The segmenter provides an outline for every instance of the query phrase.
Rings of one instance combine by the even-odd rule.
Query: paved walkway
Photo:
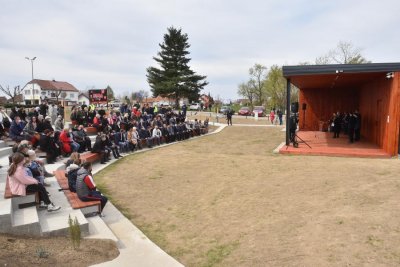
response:
[[[269,127],[278,128],[282,128],[285,126],[283,125],[273,125],[267,124],[269,125],[252,124],[236,124],[234,122],[232,126],[238,127]],[[230,126],[229,126],[225,123],[222,123],[210,122],[209,125],[216,126],[225,126],[232,127]]]

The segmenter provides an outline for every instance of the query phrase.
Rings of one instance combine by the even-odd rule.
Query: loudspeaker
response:
[[[294,113],[298,113],[299,108],[299,104],[298,102],[295,102],[291,103],[291,112]]]
[[[306,110],[307,106],[306,102],[305,104],[304,102],[302,105],[302,110]]]

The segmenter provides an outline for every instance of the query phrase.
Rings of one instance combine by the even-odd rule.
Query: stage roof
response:
[[[301,89],[309,89],[346,88],[357,87],[363,84],[380,77],[385,77],[388,73],[400,71],[400,63],[368,63],[366,64],[342,64],[320,65],[283,66],[283,76],[291,81],[292,84]]]

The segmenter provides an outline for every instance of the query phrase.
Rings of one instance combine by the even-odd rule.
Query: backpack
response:
[[[79,169],[80,168],[69,171],[66,175],[68,179],[69,190],[72,192],[76,192],[76,187],[77,173]]]

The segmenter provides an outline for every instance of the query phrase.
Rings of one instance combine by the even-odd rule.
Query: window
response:
[[[34,89],[35,94],[39,95],[37,94],[39,94],[39,90],[38,89]]]
[[[25,90],[25,95],[30,95],[30,90]]]
[[[55,93],[51,93],[51,95],[50,93],[51,97],[54,97],[55,99],[56,95]]]
[[[53,93],[50,91],[48,91],[48,95],[51,95]]]
[[[74,94],[72,93],[70,93],[70,97],[71,99],[74,98]]]
[[[41,95],[46,95],[46,93],[47,92],[43,91],[42,90]]]

